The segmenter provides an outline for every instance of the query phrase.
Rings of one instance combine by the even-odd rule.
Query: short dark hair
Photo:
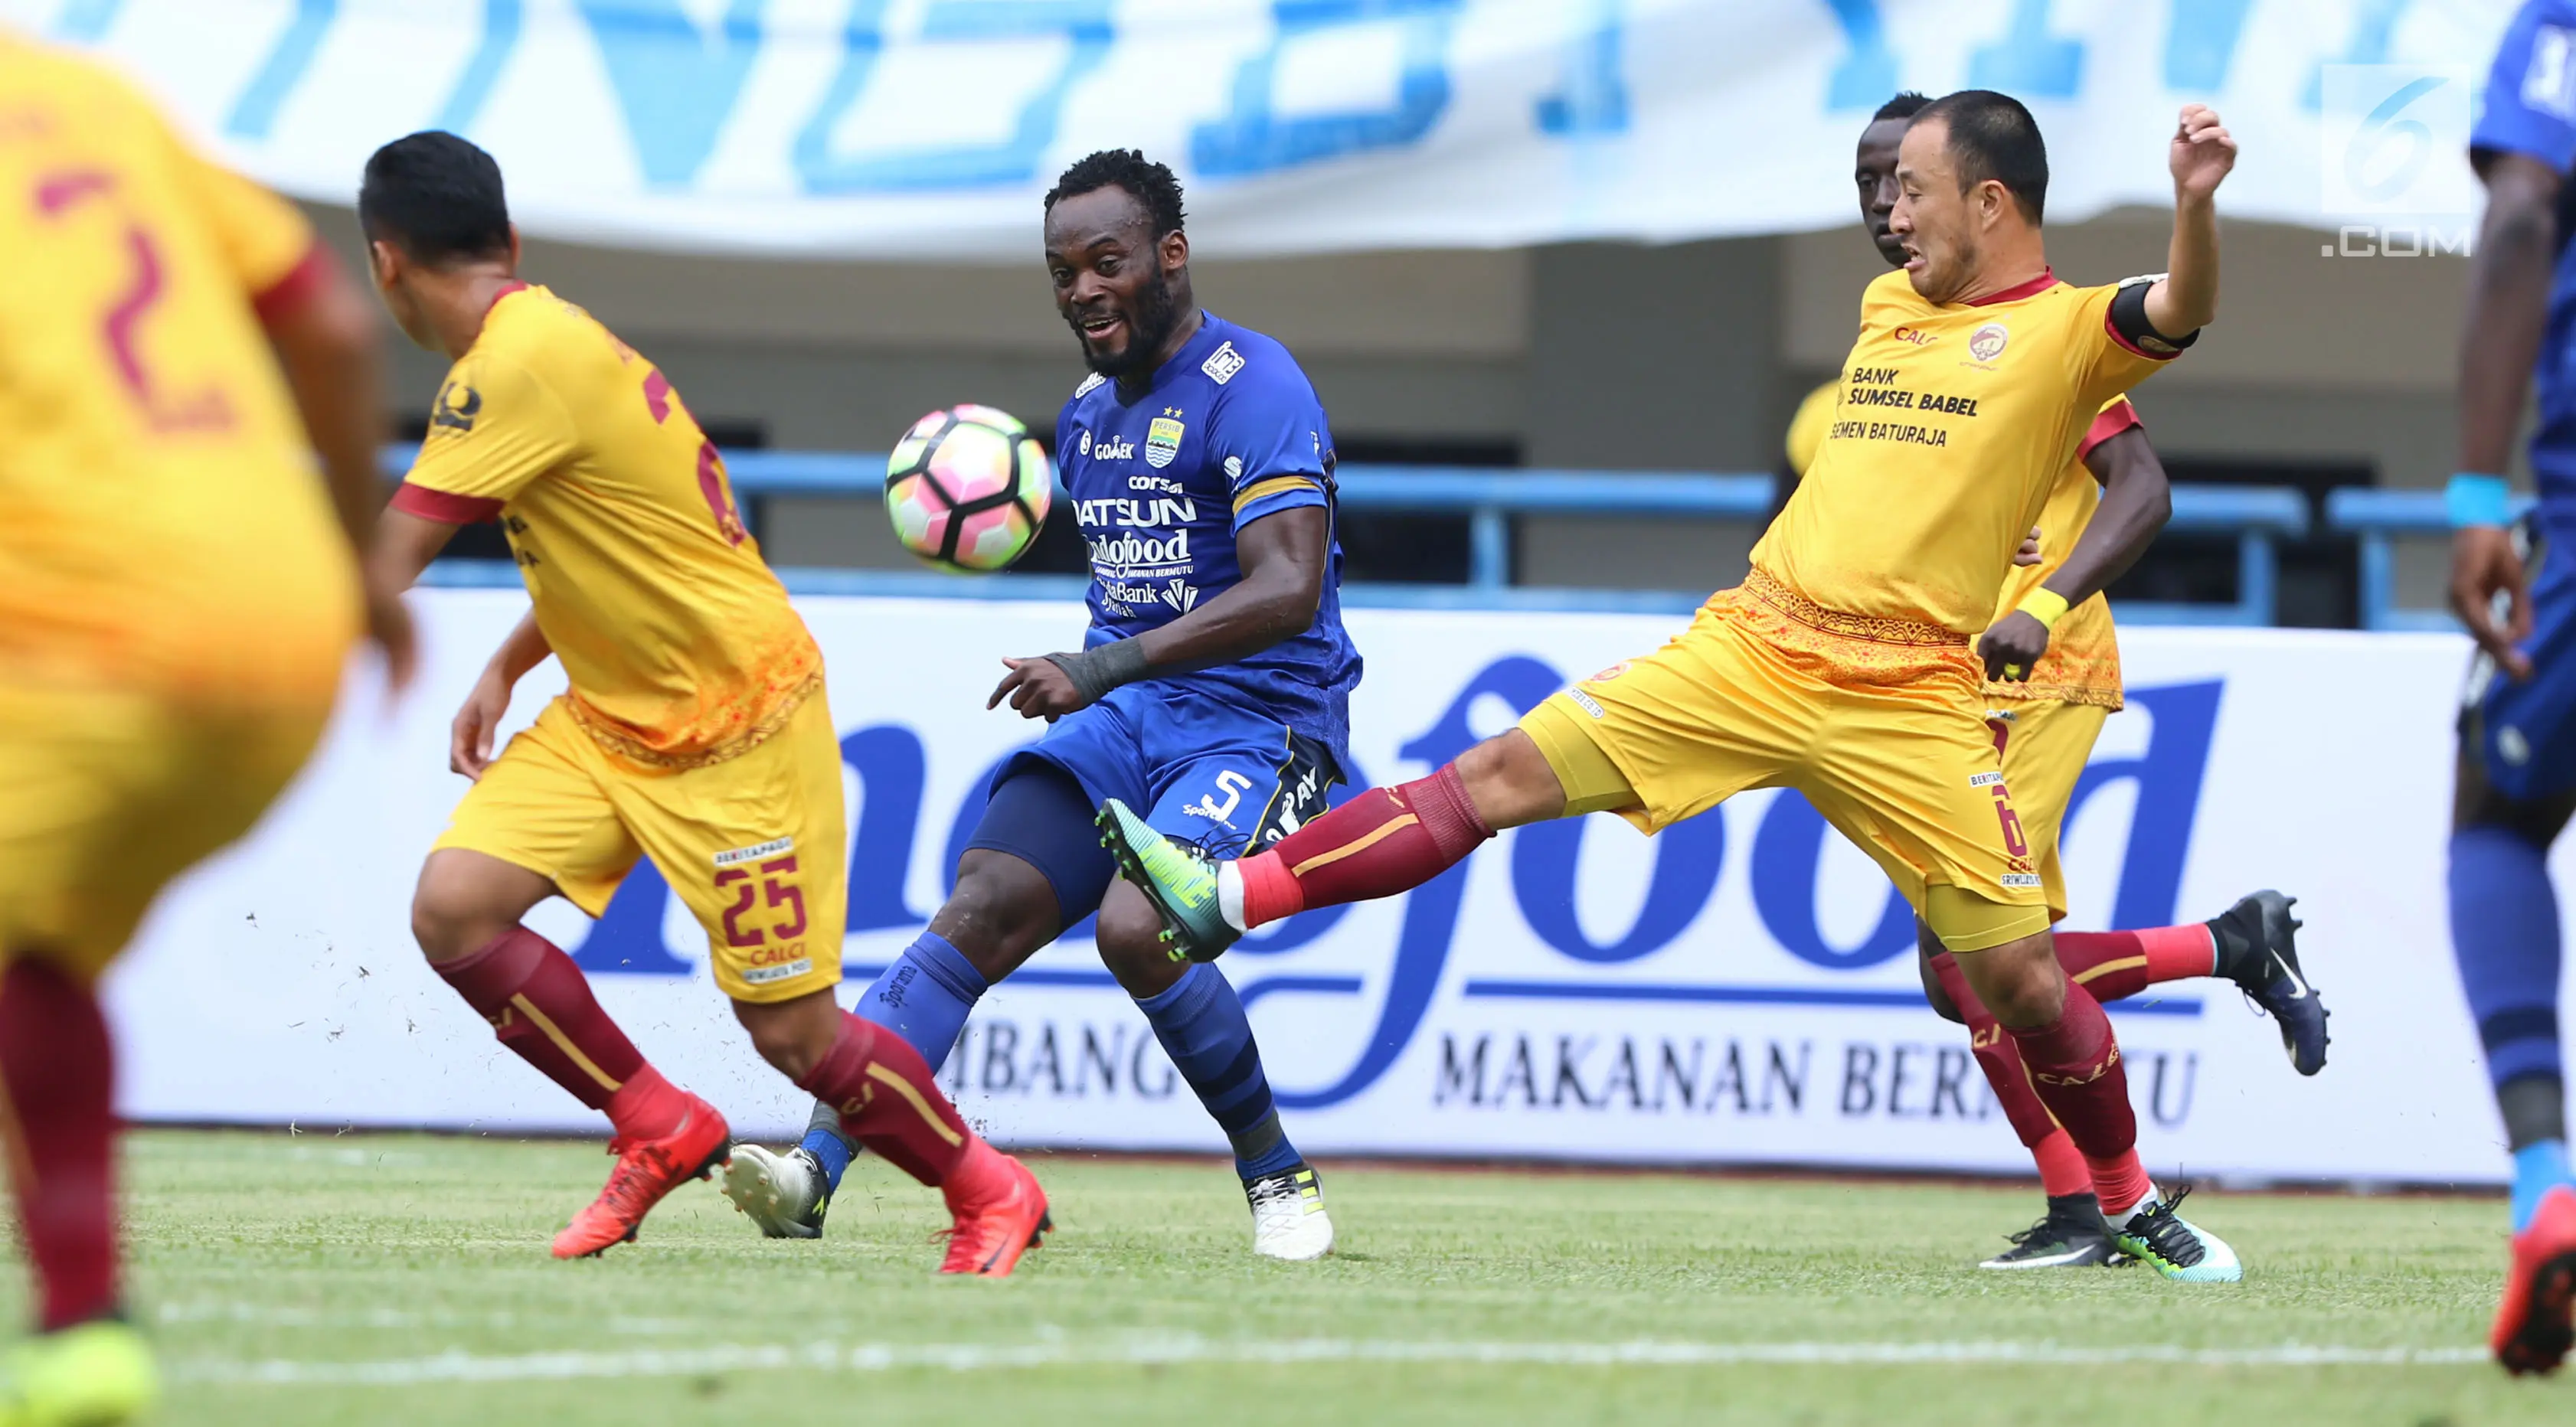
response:
[[[1989,179],[2000,182],[2015,199],[2025,217],[2035,226],[2042,223],[2048,179],[2047,157],[2040,129],[2027,107],[2009,96],[1991,90],[1963,90],[1944,96],[1921,109],[1911,121],[1915,126],[1938,119],[1947,124],[1947,150],[1957,163],[1963,192]]]
[[[432,264],[493,258],[509,253],[511,232],[502,176],[496,161],[480,147],[452,133],[434,130],[415,133],[383,145],[368,159],[358,198],[358,217],[369,240],[390,242],[416,261]]]
[[[1048,212],[1061,200],[1108,187],[1120,188],[1139,200],[1147,211],[1156,240],[1171,232],[1186,231],[1182,189],[1174,173],[1164,164],[1148,160],[1139,150],[1110,149],[1093,152],[1067,167],[1043,201]]]
[[[1900,91],[1884,103],[1873,114],[1871,122],[1875,123],[1895,119],[1911,119],[1933,101],[1919,91]]]

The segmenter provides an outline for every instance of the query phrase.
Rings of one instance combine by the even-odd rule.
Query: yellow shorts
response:
[[[2005,731],[2002,765],[2022,814],[2022,828],[2036,860],[2052,922],[2067,916],[2067,901],[2058,840],[2078,782],[2111,710],[2098,704],[2014,700],[1991,702],[1994,715]]]
[[[83,978],[95,977],[121,951],[165,884],[247,832],[303,766],[329,718],[330,696],[318,692],[303,706],[252,712],[211,712],[156,695],[110,690],[0,685],[0,955],[43,955]]]
[[[709,935],[714,980],[729,998],[751,1002],[780,1002],[839,984],[846,918],[846,815],[841,758],[827,701],[818,687],[773,736],[724,762],[683,770],[651,769],[605,750],[583,730],[563,697],[549,705],[530,728],[516,735],[465,797],[435,847],[477,851],[546,876],[566,898],[596,918],[639,857],[647,854]]]
[[[1976,950],[2037,932],[2047,925],[2038,863],[2017,817],[1982,699],[1980,669],[1962,641],[1943,632],[1823,611],[1758,578],[1710,601],[1687,631],[1653,655],[1621,664],[1552,697],[1522,722],[1567,787],[1570,813],[1610,809],[1651,834],[1749,788],[1785,786],[1801,791],[1833,825],[1868,853],[1954,950]],[[1600,784],[1600,760],[1615,768],[1619,787]]]

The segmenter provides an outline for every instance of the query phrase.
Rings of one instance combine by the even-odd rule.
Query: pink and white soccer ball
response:
[[[997,409],[968,403],[928,414],[910,428],[889,457],[885,497],[894,532],[905,547],[930,564],[955,572],[992,572],[1009,566],[1031,548],[1050,508],[1054,484],[1053,464],[1019,420]]]

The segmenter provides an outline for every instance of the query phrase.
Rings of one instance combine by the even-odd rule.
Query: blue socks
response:
[[[2514,1153],[2515,1173],[2511,1201],[2513,1227],[2516,1234],[2527,1228],[2537,1212],[2541,1198],[2552,1188],[2576,1182],[2576,1174],[2572,1174],[2566,1142],[2562,1140],[2545,1140],[2526,1145]]]
[[[856,1154],[856,1146],[840,1132],[838,1112],[828,1103],[817,1101],[809,1121],[809,1127],[799,1147],[811,1153],[822,1166],[829,1186],[835,1192]]]
[[[2450,841],[2449,908],[2453,946],[2462,985],[2481,1038],[2491,1083],[2499,1087],[2524,1076],[2561,1075],[2558,1008],[2561,954],[2557,900],[2546,870],[2545,850],[2502,827],[2475,827],[2456,832]]]
[[[927,930],[863,992],[853,1010],[857,1015],[902,1037],[936,1072],[948,1060],[978,999],[990,987],[979,971],[945,939]],[[854,1151],[833,1122],[827,1126],[819,1112],[801,1144],[823,1163],[831,1187],[836,1191]]]
[[[1213,964],[1194,964],[1176,985],[1158,995],[1138,1002],[1167,1055],[1229,1138],[1235,1154],[1239,1176],[1246,1181],[1290,1168],[1301,1158],[1280,1127],[1274,1101],[1246,1015],[1235,990]]]

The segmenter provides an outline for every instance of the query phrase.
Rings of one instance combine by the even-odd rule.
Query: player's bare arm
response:
[[[2560,174],[2530,156],[2506,152],[2473,154],[2489,197],[2471,262],[2469,299],[2458,367],[2458,471],[2501,475],[2507,468],[2534,363],[2542,341],[2557,245],[2555,212],[2562,181]],[[2531,666],[2515,645],[2531,633],[2532,613],[2523,565],[2504,525],[2464,524],[2455,529],[2449,595],[2452,609],[2478,643],[2513,679],[2527,678]],[[2493,609],[2496,595],[2507,596],[2507,612],[2500,620]]]
[[[1133,639],[1134,650],[1103,646],[1130,663],[1119,682],[1241,660],[1302,632],[1313,623],[1321,598],[1331,540],[1331,517],[1323,507],[1292,508],[1252,522],[1239,533],[1237,549],[1243,572],[1240,582],[1179,618]],[[1008,697],[1012,708],[1031,718],[1054,718],[1092,703],[1106,688],[1086,690],[1074,667],[1103,651],[1003,661],[1010,669],[987,704],[992,709]]]
[[[478,782],[492,760],[497,726],[506,714],[516,681],[553,653],[530,608],[487,663],[451,724],[451,770]]]
[[[431,519],[397,508],[386,508],[376,522],[372,545],[366,556],[369,582],[397,591],[408,590],[461,528],[459,524]]]
[[[382,496],[375,458],[382,436],[380,326],[369,303],[334,264],[291,303],[262,311],[264,325],[317,457],[353,553],[366,566],[364,586],[368,635],[384,654],[390,684],[396,691],[407,685],[417,666],[414,629],[400,595],[409,582],[389,583],[374,570],[369,554]]]
[[[2200,104],[2184,105],[2169,150],[2169,167],[2174,179],[2176,206],[2166,276],[2148,289],[2145,312],[2155,331],[2178,338],[2190,335],[2216,317],[2219,279],[2219,250],[2214,194],[2236,162],[2237,144],[2214,111]]]
[[[2171,517],[2170,478],[2143,431],[2133,427],[2097,444],[2085,457],[2086,466],[2105,487],[2101,502],[2064,562],[2041,586],[2064,600],[2068,608],[2083,603],[2127,571],[2145,551]],[[1980,640],[1979,651],[1990,679],[2026,679],[2049,644],[2050,628],[2028,612],[2016,609],[1997,622]]]

